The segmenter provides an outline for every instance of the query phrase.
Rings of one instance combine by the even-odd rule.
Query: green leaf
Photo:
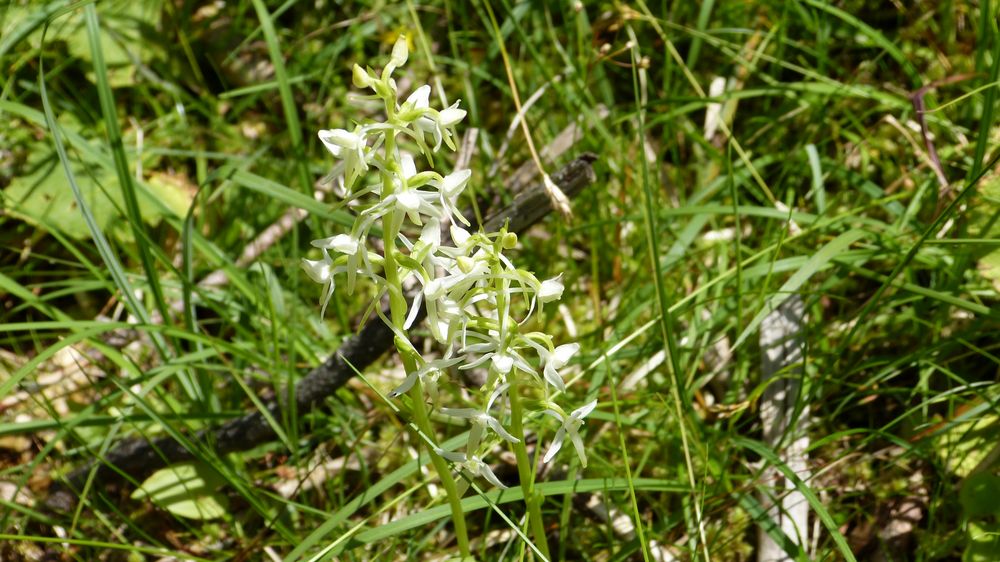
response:
[[[135,63],[148,63],[155,57],[162,57],[165,52],[161,44],[153,40],[155,31],[159,28],[162,9],[162,0],[130,0],[125,2],[113,2],[102,5],[102,25],[105,31],[99,35],[99,45],[107,70],[104,77],[112,87],[133,86],[137,74]],[[70,54],[88,63],[93,63],[93,54],[81,11],[69,26],[70,33],[65,37]],[[91,64],[87,64],[88,77],[95,81],[97,77]]]
[[[965,513],[969,518],[1000,514],[1000,476],[987,473],[980,473],[969,476],[962,485],[960,490],[959,499]]]
[[[131,498],[135,500],[146,499],[180,517],[202,520],[220,518],[227,512],[228,498],[216,490],[224,483],[223,477],[203,463],[190,462],[174,465],[157,471],[144,481],[142,485],[132,493]]]
[[[243,170],[234,170],[229,178],[236,184],[274,199],[309,212],[317,217],[329,220],[334,223],[348,228],[352,227],[355,220],[352,214],[342,211],[330,211],[329,206],[317,200],[271,180]]]
[[[29,158],[25,168],[28,173],[14,178],[3,192],[4,204],[13,215],[36,227],[48,229],[55,226],[64,234],[74,239],[81,240],[90,238],[91,232],[70,188],[67,178],[58,165],[58,159],[46,142],[36,143],[28,150]],[[98,226],[120,241],[133,241],[134,237],[123,215],[124,202],[118,180],[113,171],[96,163],[84,160],[72,162],[72,167],[81,191],[81,195],[87,202]],[[180,215],[186,213],[190,200],[179,187],[162,180],[149,182],[151,195],[166,203],[169,208]],[[155,227],[164,215],[144,197],[138,200],[144,221]]]

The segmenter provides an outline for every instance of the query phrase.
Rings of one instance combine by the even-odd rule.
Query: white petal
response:
[[[548,463],[558,452],[560,450],[564,440],[566,432],[564,428],[560,428],[557,432],[553,440],[553,442],[543,459],[543,463]]]
[[[575,410],[571,414],[571,418],[580,419],[584,418],[592,412],[595,408],[597,404],[597,400],[596,399]]]
[[[408,179],[417,174],[414,161],[411,155],[404,152],[401,156],[400,162],[402,174],[405,179]]]
[[[514,353],[514,366],[518,368],[527,373],[534,373],[535,371],[532,367],[520,354]]]
[[[359,242],[348,235],[344,234],[340,234],[332,237],[313,241],[312,245],[319,248],[332,249],[338,252],[349,255],[353,255],[357,254],[359,246]]]
[[[545,380],[559,390],[565,390],[565,384],[562,378],[551,363],[545,366],[543,372]]]
[[[355,150],[364,143],[362,137],[354,133],[341,129],[335,129],[331,130],[322,130],[319,134],[321,140],[325,144],[328,142],[343,148]]]
[[[466,370],[478,367],[480,365],[491,358],[495,354],[489,353],[467,364],[460,366],[458,370]]]
[[[423,296],[423,292],[417,292],[410,306],[410,310],[404,325],[404,329],[408,330],[412,327],[421,308]]]
[[[559,277],[546,280],[542,282],[537,294],[539,300],[544,303],[554,301],[560,299],[564,290],[563,284],[559,281]]]
[[[452,225],[450,229],[452,240],[456,245],[460,247],[465,245],[471,236],[471,234],[466,230],[462,228],[455,225]]]
[[[487,411],[491,409],[495,401],[508,389],[510,385],[505,383],[500,386],[495,390],[491,394],[486,407]]]
[[[444,295],[446,288],[440,277],[429,282],[424,288],[424,292],[429,300],[438,300]]]
[[[487,343],[480,343],[469,345],[465,347],[460,351],[463,353],[481,353],[486,352],[491,350],[495,347],[493,343],[485,342]]]
[[[438,122],[441,127],[450,127],[460,122],[466,116],[467,112],[464,110],[458,109],[458,101],[455,104],[439,112]]]
[[[585,450],[584,445],[581,438],[577,432],[570,432],[571,440],[581,461],[581,466],[586,469],[587,463],[587,458]]]
[[[332,296],[334,292],[335,288],[335,284],[332,278],[328,282],[326,291],[321,301],[321,318],[325,318],[325,311]]]
[[[488,425],[502,438],[511,443],[518,443],[521,441],[512,435],[500,424],[498,420],[490,416],[487,421]]]
[[[321,283],[325,283],[331,279],[331,271],[329,262],[326,260],[313,260],[303,259],[302,266],[306,273],[314,282]]]
[[[508,355],[498,353],[492,356],[492,365],[498,372],[505,375],[509,373],[514,363],[514,358]]]
[[[318,136],[323,143],[326,148],[337,158],[341,158],[343,153],[343,148],[335,144],[328,138],[330,131],[326,130],[322,130],[318,132]]]
[[[575,354],[576,354],[580,347],[578,343],[559,345],[554,351],[548,361],[550,363],[556,368],[560,368],[566,365]]]
[[[434,249],[439,247],[441,243],[440,221],[434,218],[430,218],[425,224],[418,239]]]
[[[441,185],[441,189],[449,199],[453,199],[460,194],[467,184],[472,172],[470,168],[451,173],[444,177]]]
[[[427,108],[429,105],[429,96],[431,89],[429,85],[423,85],[411,93],[405,101],[405,103],[412,103],[414,108],[419,109]]]
[[[396,194],[396,198],[398,206],[407,211],[416,211],[420,206],[421,200],[418,194],[414,191],[403,191],[403,192]]]
[[[495,486],[502,489],[508,488],[501,482],[499,480],[493,472],[491,468],[487,464],[483,463],[480,468],[480,475],[484,478],[489,482]]]
[[[551,409],[547,409],[542,412],[545,414],[547,414],[555,418],[561,422],[559,423],[564,423],[564,419],[563,415],[556,411]]]

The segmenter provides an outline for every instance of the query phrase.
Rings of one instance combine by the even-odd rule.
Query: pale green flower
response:
[[[587,458],[585,448],[579,430],[584,423],[583,419],[595,409],[598,400],[594,400],[575,410],[568,417],[559,411],[546,408],[545,413],[559,420],[562,425],[557,431],[552,444],[543,459],[545,463],[549,462],[561,448],[566,436],[569,436],[583,467],[587,467]]]

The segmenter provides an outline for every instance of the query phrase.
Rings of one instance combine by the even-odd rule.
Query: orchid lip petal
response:
[[[545,380],[560,391],[565,390],[565,384],[561,377],[552,364],[547,364],[543,371]]]
[[[420,207],[421,200],[418,194],[414,191],[404,191],[396,194],[396,199],[398,206],[407,211],[417,211]]]
[[[495,486],[502,489],[508,489],[496,476],[488,465],[484,463],[480,470],[480,475],[489,482]]]
[[[548,463],[558,452],[561,448],[565,437],[566,431],[564,428],[560,428],[557,432],[549,449],[543,459],[543,463]]]
[[[571,432],[570,435],[571,441],[580,459],[582,468],[586,468],[587,464],[587,458],[585,448],[579,433],[575,432]]]
[[[492,364],[499,373],[506,375],[511,371],[514,363],[514,358],[509,355],[497,353],[492,356]]]
[[[487,421],[488,425],[502,438],[507,441],[515,444],[521,441],[508,432],[500,423],[496,418],[489,417]]]

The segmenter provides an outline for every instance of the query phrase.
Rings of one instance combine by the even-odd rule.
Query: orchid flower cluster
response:
[[[456,151],[454,126],[467,115],[456,103],[440,111],[429,106],[430,86],[418,86],[401,104],[393,71],[405,64],[409,53],[403,38],[393,48],[390,61],[380,73],[354,65],[353,85],[373,92],[367,99],[384,101],[386,121],[357,123],[352,129],[321,130],[318,137],[338,161],[335,174],[342,178],[346,197],[361,209],[350,232],[312,241],[322,254],[321,259],[302,262],[308,277],[324,286],[321,308],[323,315],[340,276],[346,276],[346,291],[352,294],[360,277],[376,285],[379,296],[389,294],[391,318],[374,307],[396,336],[394,341],[408,372],[404,381],[389,394],[392,399],[409,392],[414,401],[436,405],[442,400],[439,390],[448,370],[487,369],[486,383],[481,389],[482,403],[479,407],[440,408],[442,414],[469,421],[469,438],[462,451],[434,451],[472,476],[481,476],[495,486],[504,487],[482,457],[500,441],[524,447],[522,422],[506,421],[523,392],[540,411],[561,423],[543,461],[550,461],[569,437],[584,467],[588,461],[580,434],[584,417],[596,407],[596,400],[568,413],[555,400],[566,388],[562,371],[579,349],[578,343],[555,346],[550,334],[522,329],[543,306],[560,298],[565,288],[558,277],[541,281],[532,273],[517,267],[505,253],[517,246],[517,235],[504,229],[494,233],[474,232],[456,204],[469,182],[472,170],[464,169],[444,175],[432,170],[419,171],[412,155],[400,149],[400,142],[409,142],[430,164],[442,145]],[[426,360],[412,345],[408,336],[422,306],[426,309],[430,334],[444,347],[440,359]],[[385,249],[378,253],[368,240],[381,234]],[[408,303],[403,287],[417,287],[416,296]]]

